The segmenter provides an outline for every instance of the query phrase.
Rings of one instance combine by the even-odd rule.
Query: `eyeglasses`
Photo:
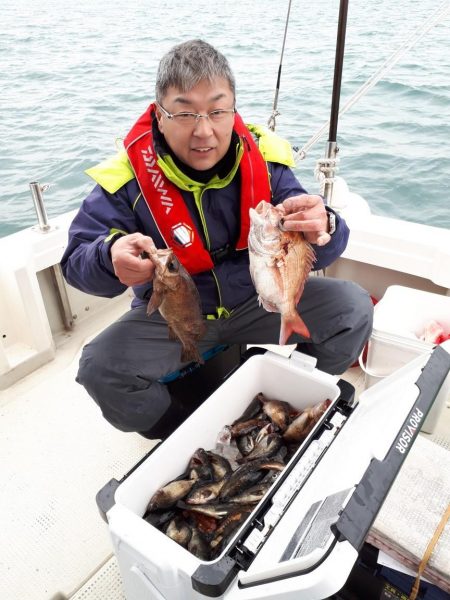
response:
[[[181,125],[188,126],[193,126],[199,122],[200,118],[206,118],[213,124],[220,124],[226,122],[230,117],[236,113],[236,108],[226,109],[217,109],[203,115],[203,114],[191,112],[186,112],[170,113],[159,104],[156,104],[167,118]]]

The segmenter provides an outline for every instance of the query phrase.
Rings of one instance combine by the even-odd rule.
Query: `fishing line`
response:
[[[343,114],[358,100],[370,90],[395,63],[431,29],[435,24],[446,16],[450,11],[450,0],[445,0],[437,10],[420,26],[412,34],[381,66],[357,91],[342,107],[339,111],[339,115]],[[294,150],[294,158],[296,161],[304,159],[311,148],[323,135],[329,127],[330,121],[327,121],[310,139],[301,149]]]

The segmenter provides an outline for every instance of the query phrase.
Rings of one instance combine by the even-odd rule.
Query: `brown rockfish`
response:
[[[284,212],[282,206],[276,207],[263,200],[254,209],[250,207],[250,227],[248,243],[250,262],[250,273],[258,295],[260,304],[269,312],[277,312],[281,313],[280,345],[286,344],[291,334],[295,332],[309,339],[310,334],[306,325],[298,313],[296,308],[303,292],[305,282],[315,259],[315,253],[301,232],[282,231],[282,222]]]
[[[206,330],[201,311],[201,304],[198,291],[190,275],[181,264],[171,249],[163,249],[159,250],[155,249],[148,255],[155,265],[155,273],[153,281],[153,291],[147,309],[147,314],[151,315],[157,308],[168,324],[169,339],[178,339],[182,345],[181,361],[185,362],[192,361],[204,363],[196,345],[198,340],[202,338]]]

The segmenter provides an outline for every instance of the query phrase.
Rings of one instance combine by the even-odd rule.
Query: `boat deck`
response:
[[[136,434],[118,432],[103,419],[98,408],[74,379],[82,346],[108,323],[127,308],[118,303],[107,315],[95,316],[95,323],[85,323],[59,340],[57,358],[0,394],[0,405],[2,428],[0,447],[3,481],[0,497],[1,528],[4,542],[0,552],[0,597],[10,600],[115,600],[124,599],[119,570],[113,554],[107,526],[100,516],[95,501],[96,493],[112,478],[120,479],[156,442],[147,440]],[[450,444],[450,410],[447,406],[437,429],[431,437],[442,444]],[[364,388],[364,373],[357,367],[347,371],[343,378],[353,384],[359,394]]]

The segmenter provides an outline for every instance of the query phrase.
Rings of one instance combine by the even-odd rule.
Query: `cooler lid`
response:
[[[192,587],[209,598],[221,596],[246,599],[267,598],[277,599],[288,598],[323,598],[341,589],[350,573],[369,530],[425,419],[450,369],[450,353],[438,346],[430,355],[419,357],[378,384],[361,394],[359,402],[350,414],[335,411],[327,422],[271,496],[252,516],[251,521],[244,526],[233,544],[218,561],[200,565],[192,575]]]

